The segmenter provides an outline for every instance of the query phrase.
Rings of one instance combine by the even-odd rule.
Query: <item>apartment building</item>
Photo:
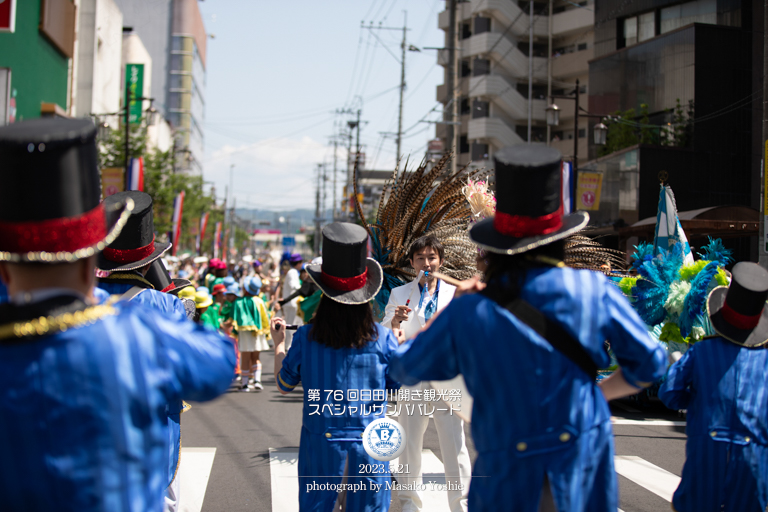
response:
[[[179,169],[198,174],[202,173],[202,164],[204,144],[204,130],[206,63],[206,48],[207,36],[197,0],[115,0],[123,12],[124,25],[131,28],[141,39],[152,60],[152,82],[150,95],[155,99],[155,106],[171,124],[174,130],[177,153],[176,161]]]
[[[459,63],[457,89],[459,96],[459,148],[459,161],[462,165],[470,160],[481,166],[498,150],[505,146],[526,143],[528,139],[529,101],[532,106],[532,142],[548,142],[561,151],[566,158],[573,156],[574,137],[579,137],[579,161],[587,161],[587,118],[580,122],[578,131],[574,133],[574,100],[557,100],[561,111],[559,126],[548,130],[545,119],[545,109],[549,103],[548,90],[553,94],[568,95],[574,92],[576,79],[580,81],[581,94],[587,94],[589,87],[589,61],[594,55],[594,0],[534,2],[532,21],[530,15],[530,2],[511,0],[473,0],[457,3],[457,23]],[[437,59],[445,69],[445,81],[437,89],[437,100],[446,105],[444,120],[452,121],[452,110],[449,105],[452,95],[447,86],[451,69],[446,50]],[[445,48],[453,46],[449,36],[450,12],[446,10],[439,14],[438,26],[445,32]],[[451,141],[446,141],[447,125],[437,125],[436,136],[445,141],[446,147],[451,147]],[[533,52],[529,46],[531,20],[533,28]],[[533,59],[532,82],[529,78],[529,59]],[[529,83],[533,92],[529,99]]]

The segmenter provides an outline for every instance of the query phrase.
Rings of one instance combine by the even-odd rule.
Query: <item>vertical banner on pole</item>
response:
[[[143,86],[144,64],[126,64],[126,81],[127,93],[132,98],[143,97]],[[129,107],[129,124],[141,124],[142,110],[143,100],[133,100],[126,98],[125,100]]]
[[[201,216],[200,223],[200,227],[199,232],[197,238],[196,248],[198,255],[202,255],[202,245],[204,238],[209,216],[208,211]]]
[[[127,179],[128,190],[132,190],[143,191],[144,183],[144,166],[143,157],[139,157],[137,158],[131,158],[129,168],[128,181]]]
[[[573,166],[571,162],[561,161],[562,175],[562,191],[563,213],[567,215],[573,212],[573,199],[572,195],[573,175],[572,177]]]
[[[215,224],[215,230],[213,240],[213,257],[218,259],[220,250],[220,243],[222,227],[222,222],[220,221]]]
[[[180,240],[182,215],[183,211],[184,191],[181,191],[174,201],[174,205],[172,225],[172,255],[177,255],[178,247]]]

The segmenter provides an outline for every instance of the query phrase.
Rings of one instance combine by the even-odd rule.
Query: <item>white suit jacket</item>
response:
[[[395,312],[397,306],[405,305],[410,296],[410,302],[408,307],[412,309],[409,315],[408,321],[402,322],[400,326],[408,339],[413,338],[425,324],[426,320],[424,315],[425,311],[425,303],[419,308],[420,293],[418,283],[415,279],[411,283],[392,289],[381,325],[387,328],[392,328],[391,322],[394,316]],[[443,281],[439,282],[439,289],[437,301],[437,312],[446,307],[453,298],[456,288]]]

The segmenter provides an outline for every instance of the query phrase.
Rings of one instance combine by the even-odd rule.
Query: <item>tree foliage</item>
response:
[[[203,177],[176,170],[173,150],[164,151],[148,146],[146,128],[142,125],[131,125],[129,144],[131,157],[144,156],[144,190],[154,198],[154,227],[158,240],[167,240],[171,228],[174,200],[181,191],[185,193],[183,209],[181,237],[178,252],[190,251],[195,252],[201,216],[208,211],[209,217],[201,252],[211,254],[216,222],[224,221],[224,206],[216,203],[215,197],[203,189]],[[125,159],[124,129],[111,130],[109,137],[100,143],[100,167],[123,167]],[[235,247],[241,248],[248,241],[248,233],[236,225],[235,240]]]
[[[641,104],[639,115],[633,108],[623,112],[617,111],[608,116],[613,120],[608,124],[608,131],[605,145],[600,148],[598,156],[604,156],[628,147],[638,144],[647,144],[678,147],[687,147],[692,135],[693,103],[689,102],[687,111],[683,109],[678,98],[674,109],[669,109],[665,112],[672,114],[672,121],[670,125],[651,125],[649,117],[648,104]]]

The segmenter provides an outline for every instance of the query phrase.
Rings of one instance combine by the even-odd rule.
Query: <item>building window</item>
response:
[[[461,65],[461,77],[466,77],[471,75],[471,69],[469,60],[462,60]]]
[[[469,100],[468,98],[462,98],[460,104],[460,115],[468,115],[472,112],[471,111]]]
[[[582,94],[586,94],[587,92],[587,86],[585,83],[584,85],[580,85],[579,89],[579,93]]]
[[[474,33],[477,34],[483,33],[491,31],[491,18],[483,17],[476,17],[474,20]]]
[[[630,46],[655,37],[656,33],[655,12],[653,11],[647,13],[624,19],[623,24],[623,47]]]
[[[473,76],[480,76],[490,74],[490,68],[491,64],[490,60],[486,59],[475,58],[473,64]]]
[[[533,48],[533,57],[541,57],[545,58],[547,56],[548,46],[547,44],[534,43]],[[518,43],[518,49],[527,57],[529,53],[529,41],[522,41]]]
[[[582,51],[587,49],[587,43],[582,43],[577,45],[577,51]]]
[[[660,33],[665,33],[683,26],[693,23],[698,23],[717,24],[717,0],[698,0],[695,1],[661,9],[660,18]]]
[[[477,161],[484,160],[488,159],[488,151],[489,149],[488,144],[484,144],[475,142],[472,145],[471,158],[473,161]]]
[[[546,99],[547,95],[547,85],[535,84],[532,86],[533,99]],[[526,99],[528,99],[528,83],[519,82],[516,87],[518,92]],[[555,94],[554,90],[552,94]]]
[[[472,36],[471,26],[470,23],[462,23],[461,28],[461,37],[462,39],[466,39]]]
[[[461,135],[459,141],[459,153],[462,154],[469,153],[470,149],[470,147],[468,141],[467,135]]]
[[[481,101],[476,99],[473,103],[473,107],[472,116],[473,119],[481,118],[485,118],[489,116],[489,102],[485,101]]]
[[[579,138],[585,138],[586,136],[586,129],[582,128],[580,128],[578,132],[579,136]]]

